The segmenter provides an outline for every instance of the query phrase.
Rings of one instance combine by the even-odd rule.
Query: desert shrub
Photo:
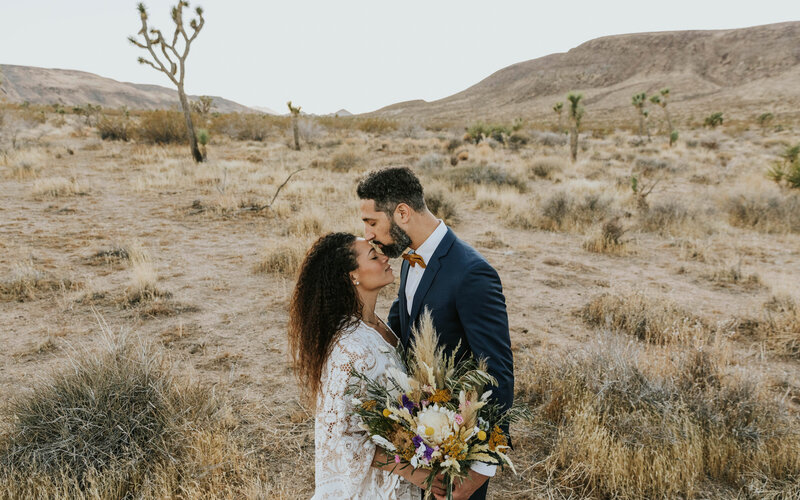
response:
[[[507,143],[512,150],[517,150],[528,144],[530,140],[528,136],[520,132],[514,132],[507,138]]]
[[[455,188],[465,188],[476,185],[493,186],[501,187],[505,186],[512,187],[521,192],[526,191],[526,184],[524,180],[513,173],[501,167],[492,165],[486,166],[466,166],[453,168],[439,175],[439,177],[447,181]]]
[[[607,218],[611,215],[613,201],[611,197],[595,192],[576,194],[566,190],[561,190],[552,194],[541,203],[539,211],[541,220],[540,227],[549,230],[579,230],[586,226],[590,225]]]
[[[360,166],[363,161],[362,157],[354,151],[348,149],[339,152],[333,155],[330,163],[332,170],[340,172],[345,172]]]
[[[315,144],[323,138],[324,138],[327,132],[324,126],[309,118],[303,118],[298,121],[298,132],[301,140],[308,144]]]
[[[159,351],[138,341],[116,338],[100,353],[81,352],[70,360],[68,367],[45,378],[30,392],[13,399],[9,409],[11,426],[0,438],[0,489],[15,498],[121,498],[162,497],[169,492],[183,491],[191,496],[206,497],[216,487],[233,490],[242,484],[235,465],[244,455],[234,448],[221,419],[223,406],[213,390],[182,379]],[[231,483],[224,488],[223,479]]]
[[[8,168],[5,172],[5,176],[21,181],[31,179],[37,178],[41,170],[41,168],[47,160],[47,156],[40,150],[34,148],[29,150],[13,150],[0,155],[0,164]]]
[[[447,142],[446,149],[448,153],[452,153],[454,152],[458,149],[464,144],[462,140],[456,138],[452,138]]]
[[[482,122],[478,122],[467,128],[464,138],[464,140],[476,144],[482,141],[482,140],[491,138],[501,144],[505,144],[508,138],[512,133],[511,128],[501,124],[487,124]]]
[[[528,165],[527,169],[530,177],[535,177],[548,179],[552,178],[553,174],[561,172],[564,168],[565,162],[562,158],[556,157],[540,157],[535,159]]]
[[[425,190],[425,202],[428,208],[437,218],[442,219],[448,226],[452,226],[458,221],[456,203],[446,190],[439,188],[429,188]]]
[[[128,259],[130,266],[130,283],[124,294],[123,301],[123,305],[128,306],[133,306],[147,303],[163,298],[170,298],[172,293],[162,290],[158,285],[158,276],[156,268],[149,253],[143,247],[136,245],[132,245],[128,250]]]
[[[163,110],[155,110],[151,111],[143,111],[140,117],[139,122],[136,128],[136,137],[144,143],[163,144],[170,144],[174,143],[178,144],[187,142],[187,135],[185,119],[183,114],[177,111]]]
[[[65,290],[72,290],[80,288],[81,283],[66,277],[56,275],[38,269],[30,263],[16,265],[0,282],[0,302],[7,301],[24,302],[39,299],[53,292]]]
[[[672,170],[670,162],[664,159],[656,157],[638,157],[635,161],[635,166],[638,172],[640,172],[645,175],[651,175],[656,172],[664,170]]]
[[[360,118],[355,121],[355,125],[356,129],[367,133],[380,135],[397,130],[399,124],[395,121],[379,117],[367,117],[365,118]]]
[[[115,140],[126,141],[130,140],[131,136],[130,119],[126,114],[114,115],[110,115],[104,114],[101,118],[97,120],[96,127],[99,134],[102,140]]]
[[[724,119],[723,118],[723,112],[715,112],[704,119],[704,125],[711,128],[715,128],[723,123]]]
[[[607,293],[599,295],[586,304],[581,311],[581,316],[589,325],[627,334],[646,342],[661,345],[673,343],[686,343],[703,335],[704,327],[700,320],[673,303],[660,299],[653,299],[640,292],[617,295]]]
[[[529,448],[534,455],[530,460],[540,475],[530,481],[545,481],[566,495],[584,498],[676,498],[709,497],[702,490],[724,488],[774,491],[776,497],[793,498],[800,490],[794,480],[800,471],[800,428],[784,406],[751,382],[726,375],[720,356],[711,348],[690,348],[679,352],[670,363],[655,363],[638,347],[611,336],[605,336],[586,348],[559,356],[532,356],[524,361],[531,369],[517,379],[517,399],[530,404],[534,412],[534,420],[515,442],[515,449]]]
[[[800,233],[800,195],[794,193],[784,196],[761,194],[742,194],[728,198],[725,205],[725,209],[728,214],[729,223],[734,226],[748,228],[767,233]]]
[[[284,129],[289,126],[289,121],[287,117],[277,117],[264,114],[249,113],[245,114],[237,113],[231,113],[214,117],[210,126],[212,133],[225,135],[233,139],[243,141],[264,141],[271,135],[277,135],[279,129]]]
[[[742,271],[740,261],[737,265],[731,266],[721,266],[701,276],[719,287],[738,286],[751,289],[762,286],[760,277],[756,274],[747,274]]]
[[[800,144],[793,146],[787,146],[781,155],[782,161],[776,164],[767,171],[767,176],[779,184],[785,181],[787,186],[794,188],[800,188]]]
[[[532,133],[532,140],[539,145],[550,147],[563,146],[567,144],[568,138],[566,134],[544,131],[537,131]]]
[[[421,158],[416,164],[416,168],[423,171],[435,171],[440,169],[445,166],[446,162],[448,161],[446,157],[440,154],[436,153],[428,153]]]
[[[656,203],[646,209],[641,211],[639,215],[639,225],[641,230],[649,232],[653,232],[662,235],[669,235],[692,219],[692,216],[687,208],[676,201],[665,201],[667,202]]]

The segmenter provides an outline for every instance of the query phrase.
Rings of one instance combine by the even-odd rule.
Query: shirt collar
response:
[[[422,257],[427,264],[442,240],[447,235],[448,228],[442,220],[439,220],[439,223],[433,232],[414,252]]]

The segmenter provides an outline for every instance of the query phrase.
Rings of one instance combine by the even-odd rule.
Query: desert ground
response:
[[[331,230],[362,232],[354,186],[366,171],[388,165],[408,165],[421,176],[432,209],[497,268],[506,294],[515,364],[517,401],[531,406],[534,420],[513,426],[515,473],[507,469],[491,482],[490,498],[799,498],[800,470],[800,192],[765,175],[800,138],[796,123],[764,129],[754,122],[708,128],[681,123],[681,137],[672,148],[656,123],[651,141],[623,128],[584,130],[577,162],[570,162],[566,136],[555,130],[553,119],[528,121],[516,132],[523,140],[462,141],[466,124],[394,124],[376,132],[305,118],[301,151],[290,148],[289,127],[276,126],[261,140],[241,140],[212,130],[205,163],[194,164],[185,145],[103,140],[82,117],[49,113],[45,121],[16,132],[14,148],[6,142],[0,158],[0,432],[5,467],[26,470],[8,451],[23,441],[18,411],[62,376],[128,343],[155,354],[179,388],[203,390],[215,402],[172,465],[144,471],[131,491],[98,480],[92,487],[43,479],[36,485],[8,474],[0,479],[0,497],[73,495],[207,498],[309,498],[313,491],[313,406],[301,401],[287,353],[287,309],[297,265],[313,239]],[[380,296],[379,309],[385,316],[400,278]]]

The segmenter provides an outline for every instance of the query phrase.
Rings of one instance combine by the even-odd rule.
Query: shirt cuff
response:
[[[470,465],[470,469],[476,472],[485,476],[492,477],[496,475],[497,466],[493,464],[489,464],[481,462],[475,462]]]

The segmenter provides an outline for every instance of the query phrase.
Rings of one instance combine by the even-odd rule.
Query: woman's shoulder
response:
[[[332,347],[332,353],[339,353],[357,356],[371,350],[369,332],[360,320],[342,331],[333,342]]]

